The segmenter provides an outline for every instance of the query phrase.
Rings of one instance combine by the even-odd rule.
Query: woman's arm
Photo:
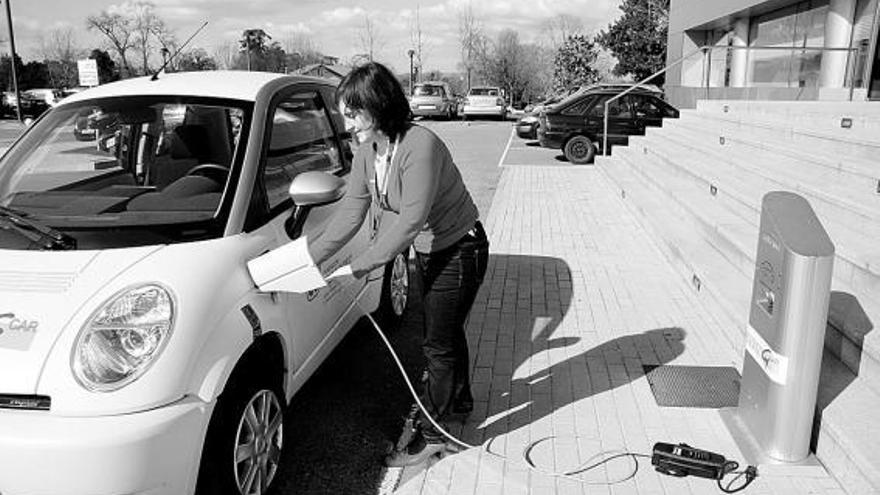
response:
[[[345,245],[355,234],[361,226],[368,210],[371,201],[370,192],[365,181],[365,164],[361,155],[353,161],[352,171],[349,177],[346,192],[332,218],[328,221],[326,230],[315,239],[309,241],[309,251],[316,264],[320,265]]]
[[[437,137],[427,134],[410,149],[406,151],[402,150],[399,165],[401,169],[401,184],[402,194],[400,206],[400,213],[387,231],[381,232],[375,243],[365,252],[350,264],[355,275],[360,275],[385,264],[410,245],[425,225],[428,215],[432,208],[439,184],[443,161],[448,152]]]

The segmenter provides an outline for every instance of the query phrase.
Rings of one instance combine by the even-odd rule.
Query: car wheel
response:
[[[393,260],[386,265],[383,279],[381,296],[379,308],[376,313],[384,329],[394,330],[399,326],[409,301],[409,292],[411,284],[411,273],[409,257],[409,248],[396,256]]]
[[[588,137],[581,135],[576,135],[569,139],[564,146],[564,155],[568,161],[574,164],[584,164],[589,163],[594,159],[596,152],[595,146]]]
[[[273,481],[278,469],[283,443],[284,405],[280,373],[269,366],[252,362],[234,374],[226,388],[219,397],[207,431],[197,489],[197,494],[250,495],[263,494]]]

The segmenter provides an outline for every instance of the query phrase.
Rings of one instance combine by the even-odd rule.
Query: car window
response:
[[[564,108],[561,113],[565,115],[581,116],[586,114],[588,110],[594,102],[595,99],[587,97],[580,100]]]
[[[263,181],[269,206],[273,210],[289,199],[288,191],[290,183],[297,174],[307,171],[322,171],[335,173],[343,169],[343,162],[335,142],[335,137],[328,113],[321,97],[317,91],[311,90],[292,94],[279,103],[273,112],[269,146],[263,171]]]
[[[633,95],[632,98],[635,113],[637,117],[660,118],[666,116],[666,110],[651,97],[646,95]]]
[[[325,87],[320,90],[325,102],[338,136],[341,147],[344,160],[343,165],[343,170],[336,174],[339,175],[349,171],[355,149],[354,141],[351,132],[345,129],[344,117],[340,111],[336,94],[335,88],[329,87]]]
[[[441,86],[429,85],[417,85],[414,90],[414,96],[443,96],[443,89]]]
[[[89,242],[79,238],[79,246],[113,247],[127,242],[119,234],[120,230],[144,233],[143,240],[155,234],[162,236],[161,242],[173,243],[188,240],[192,224],[216,220],[221,214],[221,203],[230,184],[230,171],[251,105],[241,102],[208,98],[186,98],[167,96],[142,96],[91,100],[57,107],[36,123],[6,154],[0,162],[0,206],[11,208],[54,228],[72,228],[88,232]],[[5,239],[0,234],[0,248]]]
[[[632,114],[629,103],[629,96],[625,96],[612,101],[611,102],[608,107],[609,118],[631,118]],[[612,98],[615,95],[600,95],[595,104],[590,110],[589,114],[591,117],[604,119],[604,114],[605,102]]]
[[[498,96],[500,91],[496,88],[472,88],[469,93],[470,96]]]

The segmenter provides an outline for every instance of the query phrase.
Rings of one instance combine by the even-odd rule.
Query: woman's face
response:
[[[356,139],[357,143],[364,143],[376,139],[378,131],[375,126],[375,121],[368,111],[362,110],[349,109],[344,102],[340,102],[339,107],[340,113],[344,116],[345,127]]]

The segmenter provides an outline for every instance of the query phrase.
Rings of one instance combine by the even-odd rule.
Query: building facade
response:
[[[671,0],[669,18],[666,89],[667,99],[679,108],[693,108],[697,99],[832,100],[880,100],[880,61],[878,57],[878,0]]]

